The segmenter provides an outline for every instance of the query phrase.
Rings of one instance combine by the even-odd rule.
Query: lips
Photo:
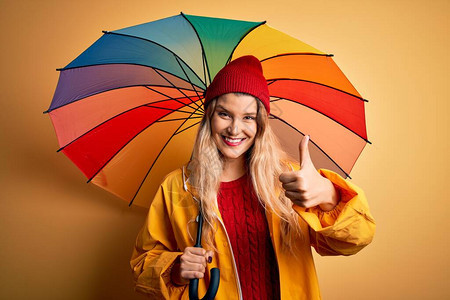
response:
[[[225,141],[223,142],[229,146],[237,146],[241,144],[245,139],[246,138],[233,138],[222,136],[222,140]]]

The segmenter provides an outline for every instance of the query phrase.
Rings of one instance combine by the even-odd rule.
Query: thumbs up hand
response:
[[[313,207],[319,205],[322,210],[329,211],[335,207],[338,201],[338,195],[331,181],[319,174],[314,166],[310,156],[308,146],[309,136],[304,136],[299,145],[300,159],[300,170],[296,171],[282,173],[279,178],[285,191],[285,195],[297,205],[307,208]]]

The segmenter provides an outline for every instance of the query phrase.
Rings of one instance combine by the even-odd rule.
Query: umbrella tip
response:
[[[102,33],[107,34],[111,33],[110,32],[106,30],[102,30]]]

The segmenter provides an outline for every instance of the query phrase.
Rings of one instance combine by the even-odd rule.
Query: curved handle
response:
[[[220,277],[220,270],[217,268],[212,268],[211,271],[210,282],[209,286],[205,295],[201,300],[213,300],[217,293],[219,285]],[[189,300],[199,300],[198,295],[198,283],[199,279],[191,279],[189,285]],[[201,248],[201,238],[203,221],[203,217],[200,208],[199,213],[197,218],[198,226],[196,244],[193,246]]]
[[[220,270],[217,268],[212,268],[211,271],[211,278],[209,286],[207,291],[204,297],[200,299],[201,300],[213,300],[215,297],[217,293],[219,285],[220,277]],[[189,285],[189,299],[192,300],[199,300],[199,299],[198,296],[198,283],[199,279],[191,279]]]

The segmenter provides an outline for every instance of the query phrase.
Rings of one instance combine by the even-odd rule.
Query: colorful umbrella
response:
[[[220,69],[230,61],[238,57],[251,54],[261,60],[271,97],[270,123],[286,151],[294,158],[298,158],[298,143],[305,132],[311,136],[310,152],[316,167],[330,169],[346,177],[368,141],[366,131],[364,111],[364,100],[334,62],[331,55],[322,52],[261,22],[251,22],[180,14],[175,16],[106,33],[72,62],[60,70],[60,78],[48,113],[53,123],[62,152],[70,158],[93,183],[134,204],[147,207],[163,177],[189,160],[198,125],[203,114],[203,92]]]

